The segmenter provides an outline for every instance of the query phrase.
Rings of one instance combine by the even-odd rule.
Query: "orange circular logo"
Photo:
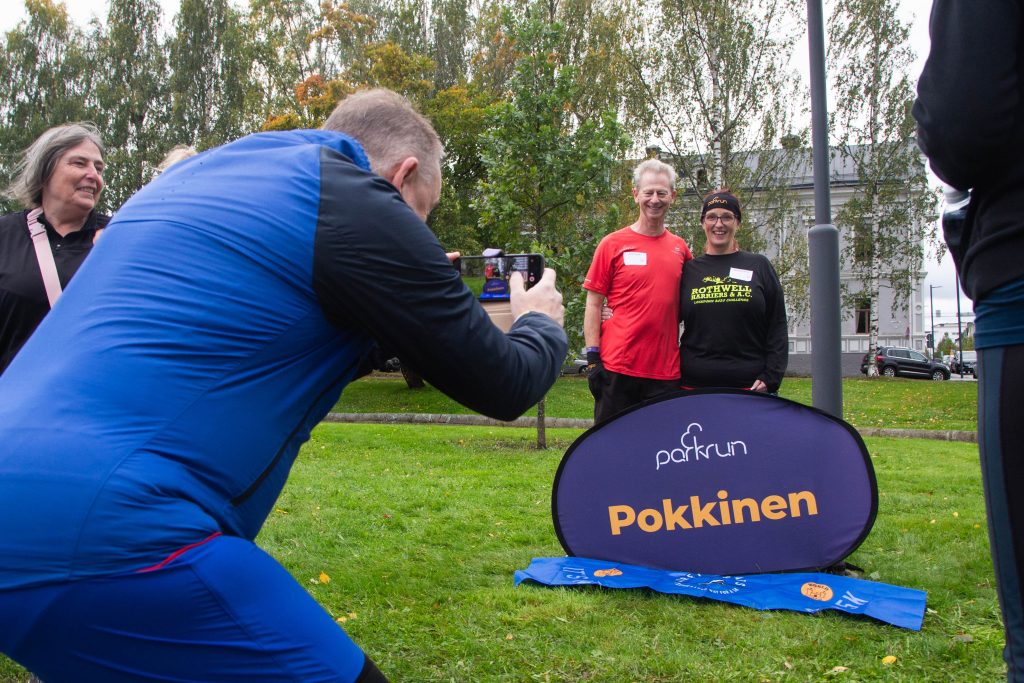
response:
[[[616,568],[611,568],[604,570],[597,570],[593,573],[597,577],[612,576],[618,576],[622,574],[622,571]]]
[[[800,590],[803,595],[814,600],[823,601],[829,601],[833,596],[833,591],[829,586],[818,583],[809,582],[802,585]]]

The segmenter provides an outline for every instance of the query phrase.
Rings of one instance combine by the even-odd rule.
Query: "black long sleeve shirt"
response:
[[[33,243],[27,228],[27,210],[0,216],[0,374],[4,370],[49,311],[50,307]],[[94,211],[89,216],[83,228],[63,236],[59,235],[46,220],[44,216],[40,216],[40,222],[46,229],[61,286],[65,288],[92,249],[96,231],[106,225],[109,217]]]
[[[722,387],[747,388],[760,378],[772,393],[779,389],[788,361],[788,334],[783,291],[772,265],[764,256],[742,251],[724,255],[703,255],[685,264],[681,283],[680,318],[684,325],[680,350],[681,384],[686,387]]]

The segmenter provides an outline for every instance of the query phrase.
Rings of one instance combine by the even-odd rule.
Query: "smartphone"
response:
[[[498,256],[463,256],[455,260],[454,265],[465,283],[480,301],[508,301],[510,292],[509,279],[513,272],[521,273],[527,289],[540,280],[544,271],[544,257],[540,254],[514,254]]]

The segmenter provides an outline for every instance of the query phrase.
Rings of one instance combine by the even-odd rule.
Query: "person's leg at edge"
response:
[[[120,683],[152,681],[256,682],[286,682],[386,683],[386,679],[332,618],[280,564],[248,540],[222,536],[189,551],[160,569],[0,594],[0,615],[6,619],[14,608],[32,621],[16,638],[0,643],[5,652],[48,683]]]
[[[1024,584],[1024,422],[1020,410],[1024,402],[1024,345],[979,349],[979,400],[978,404],[979,448],[985,493],[991,549],[1006,637],[1004,654],[1008,667],[1008,680],[1012,683],[1024,683],[1024,596],[1021,589]]]

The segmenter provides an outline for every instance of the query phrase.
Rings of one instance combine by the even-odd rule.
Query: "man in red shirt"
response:
[[[660,161],[651,159],[641,163],[634,171],[633,197],[639,208],[639,216],[634,223],[604,237],[596,250],[583,286],[587,291],[584,332],[588,360],[590,389],[595,399],[595,422],[600,422],[631,406],[679,387],[678,324],[679,285],[683,264],[694,257],[685,241],[665,228],[666,215],[676,196],[674,168]],[[602,323],[601,309],[605,300],[615,313]]]

